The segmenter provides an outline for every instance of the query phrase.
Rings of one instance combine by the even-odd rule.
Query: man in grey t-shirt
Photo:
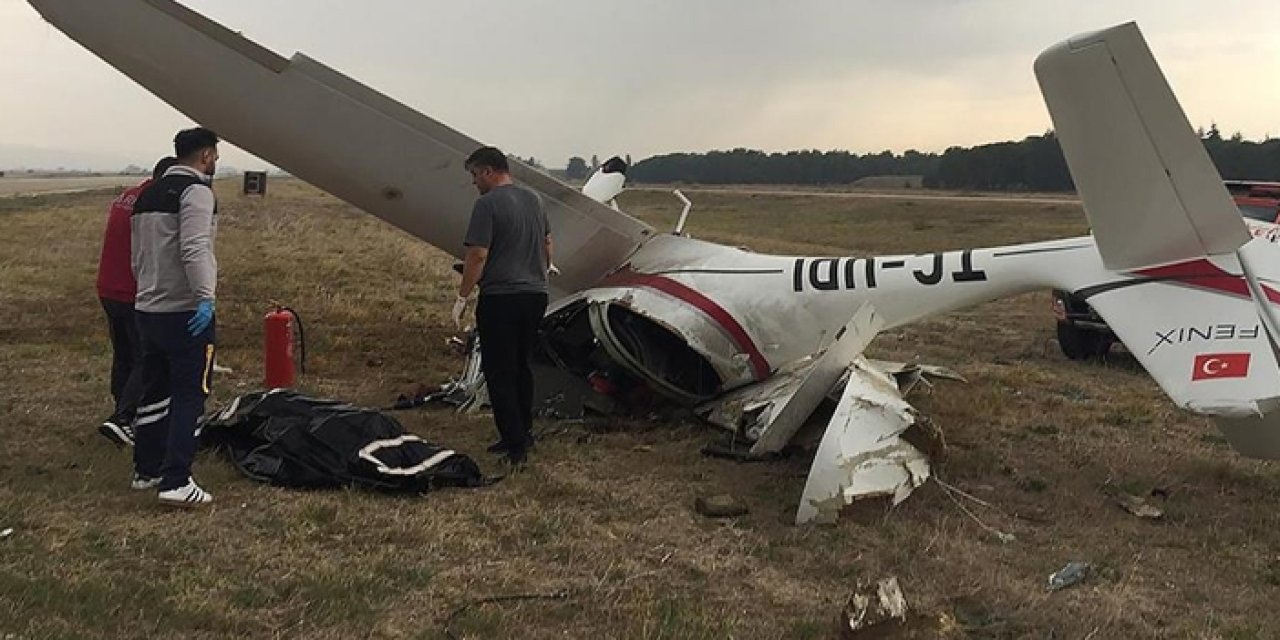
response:
[[[533,441],[532,430],[533,379],[529,361],[537,342],[537,330],[547,305],[547,275],[551,265],[552,243],[547,217],[537,193],[513,183],[506,156],[495,147],[483,147],[470,155],[464,164],[481,196],[474,205],[464,242],[466,248],[462,280],[452,316],[459,325],[469,296],[477,284],[480,292],[475,314],[481,347],[482,367],[500,438],[489,451],[504,453],[511,464],[522,464]]]

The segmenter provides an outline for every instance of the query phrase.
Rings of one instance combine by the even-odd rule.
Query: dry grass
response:
[[[54,192],[69,192],[112,188],[136,183],[139,178],[128,176],[43,177],[15,177],[0,177],[0,197],[19,195],[30,195]]]
[[[222,460],[202,456],[195,471],[219,500],[207,513],[167,513],[125,487],[130,461],[92,431],[107,410],[108,345],[92,287],[106,193],[0,201],[0,526],[16,532],[0,542],[0,637],[442,637],[440,618],[473,597],[569,589],[570,600],[476,607],[457,624],[470,637],[733,638],[819,638],[831,635],[839,606],[858,579],[897,574],[915,613],[899,637],[992,638],[1262,638],[1280,627],[1272,602],[1280,591],[1276,471],[1269,465],[1237,458],[1204,422],[1179,414],[1123,354],[1108,366],[1071,364],[1056,352],[1046,294],[1030,295],[924,322],[879,338],[872,355],[949,364],[971,378],[968,385],[944,383],[915,402],[945,430],[949,452],[937,468],[944,478],[1004,511],[978,510],[989,524],[1018,537],[1004,545],[969,520],[931,483],[894,512],[862,507],[834,528],[789,526],[808,460],[749,465],[700,458],[696,450],[714,433],[697,424],[606,421],[589,425],[547,425],[530,470],[488,489],[441,492],[410,500],[355,492],[305,493],[263,487],[242,479]],[[267,200],[244,200],[224,185],[220,237],[220,360],[237,372],[216,382],[221,401],[257,386],[262,314],[272,299],[292,304],[307,320],[312,357],[307,390],[379,406],[413,383],[440,381],[460,366],[444,345],[453,278],[444,255],[305,185],[277,180]],[[1084,231],[1074,206],[883,201],[700,194],[690,229],[700,237],[786,252],[907,252],[1042,239]],[[435,409],[399,414],[409,429],[462,450],[478,452],[493,436],[489,421]],[[1171,493],[1164,522],[1139,521],[1109,504],[1100,489],[1109,482],[1137,492],[1160,486]],[[727,491],[741,495],[753,512],[730,523],[705,520],[692,512],[695,495]],[[1098,573],[1085,585],[1048,595],[1045,576],[1074,558],[1094,562]],[[661,193],[624,197],[625,206],[666,229],[679,209]]]

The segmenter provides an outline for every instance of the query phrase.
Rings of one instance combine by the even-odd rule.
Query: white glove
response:
[[[547,273],[550,277],[555,277],[560,275],[560,269],[553,263],[551,263],[548,268]]]
[[[452,309],[451,316],[457,328],[461,329],[463,316],[465,313],[469,298],[458,295]]]

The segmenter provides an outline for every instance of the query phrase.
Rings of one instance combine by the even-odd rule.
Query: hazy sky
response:
[[[1218,121],[1226,134],[1240,129],[1249,138],[1280,134],[1280,28],[1275,27],[1275,3],[1261,0],[886,0],[646,0],[490,0],[485,2],[418,0],[190,0],[184,3],[286,57],[299,50],[483,141],[557,168],[571,155],[631,154],[636,159],[665,152],[725,148],[941,151],[949,146],[1022,138],[1050,126],[1030,68],[1040,50],[1075,33],[1137,19],[1194,125]],[[87,157],[149,161],[164,152],[174,131],[191,123],[48,25],[22,0],[0,0],[0,145],[76,150]],[[227,149],[224,162],[247,168],[261,163]]]

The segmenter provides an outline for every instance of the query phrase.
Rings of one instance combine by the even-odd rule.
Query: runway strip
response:
[[[844,192],[792,189],[760,189],[727,187],[723,188],[709,187],[680,188],[684,194],[709,193],[719,193],[749,195],[819,197],[842,198],[859,198],[969,202],[985,202],[1080,205],[1079,199],[1071,196],[1053,197],[1039,196],[1020,196],[995,193],[979,195],[943,194],[923,192],[870,192],[852,191]],[[628,187],[627,191],[639,191],[668,192],[674,190],[660,187]]]
[[[0,197],[29,196],[62,193],[71,193],[124,186],[130,186],[142,181],[143,177],[139,176],[93,176],[91,177],[33,177],[8,177],[0,178]]]

